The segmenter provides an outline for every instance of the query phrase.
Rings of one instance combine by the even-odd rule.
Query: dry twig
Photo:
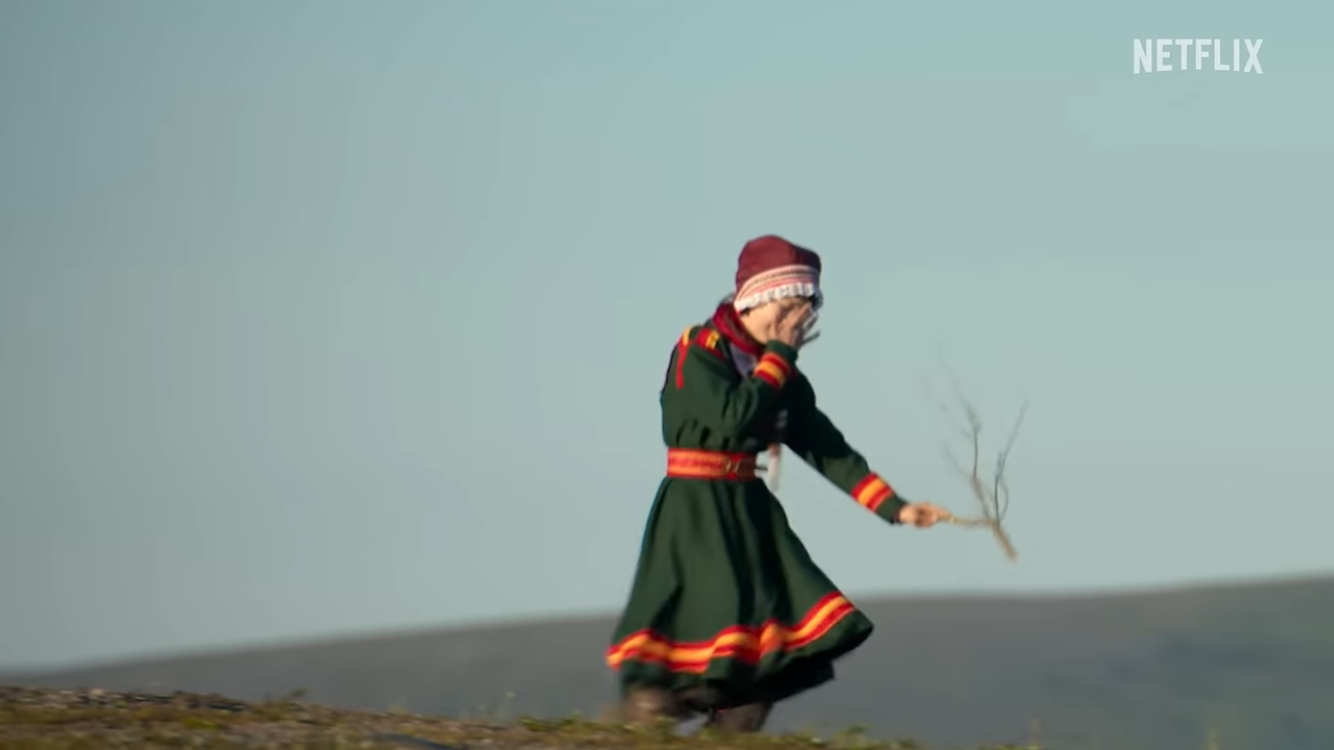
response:
[[[972,493],[980,505],[981,516],[976,518],[961,518],[953,515],[947,520],[954,525],[988,528],[1010,561],[1017,561],[1018,555],[1002,523],[1008,509],[1010,492],[1004,474],[1009,454],[1016,440],[1027,409],[1027,401],[1023,404],[1009,436],[998,456],[989,479],[984,480],[980,472],[980,435],[983,425],[976,409],[962,393],[955,379],[951,378],[955,397],[963,411],[965,425],[955,425],[962,437],[972,446],[971,466],[966,466],[945,446],[942,451],[950,464],[967,482]],[[937,400],[938,404],[949,418],[955,419],[949,408]]]

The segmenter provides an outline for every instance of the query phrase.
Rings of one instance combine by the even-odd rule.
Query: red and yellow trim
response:
[[[677,344],[677,361],[675,378],[677,389],[684,388],[684,365],[690,346],[694,344],[704,348],[720,359],[725,358],[719,347],[722,338],[718,332],[707,328],[696,326],[692,326],[685,329]],[[693,337],[691,333],[697,331]]]
[[[853,487],[850,493],[859,504],[873,512],[877,510],[879,506],[895,494],[893,488],[879,476],[875,473],[871,473]]]
[[[619,668],[625,661],[635,661],[659,665],[673,672],[699,674],[706,672],[711,662],[721,659],[732,659],[753,664],[772,654],[800,649],[817,641],[857,609],[843,594],[835,592],[823,598],[793,627],[771,619],[759,627],[738,625],[724,629],[708,641],[677,643],[645,629],[630,635],[608,649],[605,662],[613,669]]]
[[[667,476],[674,478],[687,478],[744,481],[755,479],[757,475],[757,458],[755,454],[691,449],[669,448],[667,458]]]
[[[766,352],[760,359],[754,370],[753,375],[768,383],[776,390],[783,388],[791,373],[791,365],[781,356],[772,352]]]
[[[702,328],[696,336],[695,343],[716,354],[720,354],[718,348],[721,338],[719,333],[713,330],[706,328]]]

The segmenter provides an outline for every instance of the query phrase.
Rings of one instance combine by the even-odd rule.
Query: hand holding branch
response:
[[[930,502],[917,502],[908,504],[899,510],[896,517],[899,523],[920,528],[929,528],[938,523],[952,520],[954,516],[947,510]]]

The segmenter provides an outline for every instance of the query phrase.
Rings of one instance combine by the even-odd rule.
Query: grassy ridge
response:
[[[664,750],[690,747],[747,750],[918,750],[924,746],[910,741],[876,741],[855,728],[824,738],[806,734],[724,736],[703,732],[686,737],[669,726],[637,727],[574,718],[554,719],[521,718],[513,721],[464,721],[394,712],[357,711],[286,699],[250,703],[214,695],[176,693],[168,695],[82,690],[0,688],[0,746],[17,750],[100,750],[104,748],[329,748],[420,748],[424,750],[461,750],[484,747],[494,750]],[[1021,750],[1012,745],[976,750]]]

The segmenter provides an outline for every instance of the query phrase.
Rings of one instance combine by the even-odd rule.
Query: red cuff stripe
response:
[[[791,366],[780,357],[771,353],[766,353],[759,360],[753,374],[768,383],[776,389],[782,389],[791,373]]]
[[[772,352],[767,352],[760,359],[761,363],[770,363],[776,366],[782,373],[785,378],[791,375],[791,365],[781,356]]]
[[[782,373],[770,364],[762,362],[753,372],[753,376],[758,378],[767,383],[776,390],[781,389],[785,379]]]
[[[859,504],[873,512],[877,510],[879,506],[895,494],[891,486],[875,473],[871,473],[854,487],[850,493]]]

